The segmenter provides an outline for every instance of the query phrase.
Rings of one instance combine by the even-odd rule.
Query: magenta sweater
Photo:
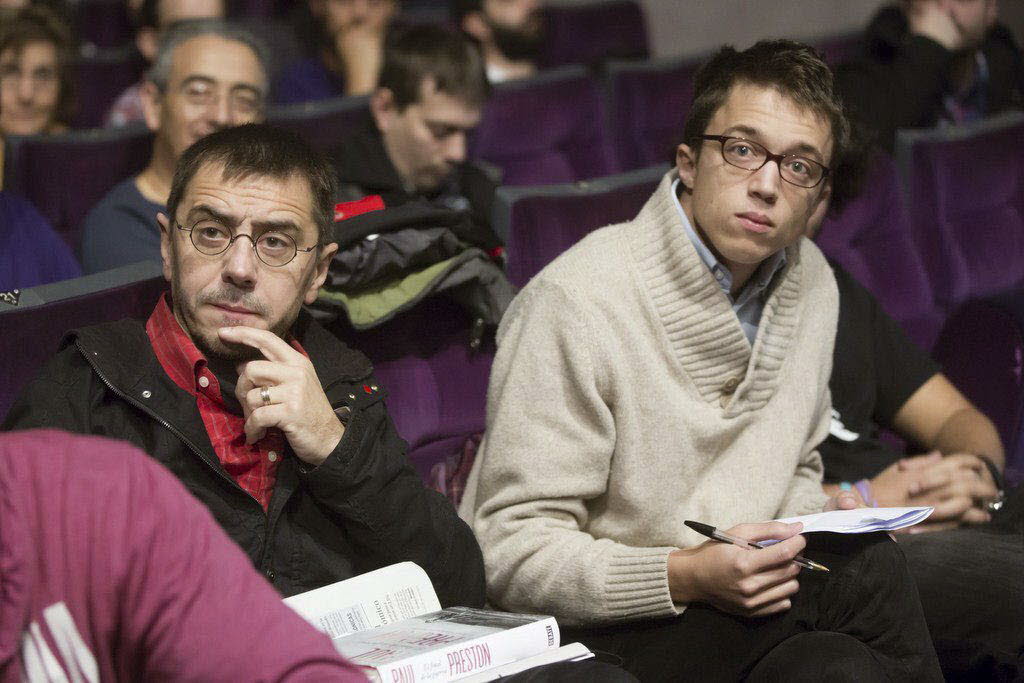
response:
[[[55,431],[28,431],[0,434],[0,683],[27,680],[363,681],[363,676],[335,652],[329,640],[290,610],[206,511],[167,470],[138,450],[122,442]]]

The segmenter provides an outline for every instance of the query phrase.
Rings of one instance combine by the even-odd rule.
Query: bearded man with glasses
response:
[[[821,491],[822,462],[816,448],[830,427],[829,380],[838,306],[835,281],[821,252],[804,236],[843,185],[850,131],[829,70],[811,48],[789,41],[764,41],[742,52],[723,47],[695,78],[695,98],[672,169],[633,221],[599,229],[547,266],[516,297],[501,324],[488,397],[487,432],[467,484],[460,512],[472,525],[484,553],[490,603],[510,610],[555,614],[563,628],[563,639],[619,655],[640,680],[941,680],[916,590],[900,551],[886,534],[801,534],[802,525],[768,521],[857,505],[849,491],[830,498]],[[759,551],[713,542],[686,528],[685,520],[704,522],[747,541],[779,541]],[[800,553],[832,571],[803,571],[794,560]]]
[[[179,477],[280,592],[289,596],[406,559],[426,569],[443,605],[482,605],[484,580],[480,552],[473,535],[442,496],[424,488],[389,417],[368,359],[338,342],[301,309],[315,299],[337,247],[332,238],[335,179],[331,167],[300,136],[261,124],[249,124],[212,133],[185,150],[176,167],[165,214],[159,214],[164,277],[172,284],[147,321],[124,320],[70,331],[57,355],[11,408],[5,429],[49,427],[124,439],[145,450]]]

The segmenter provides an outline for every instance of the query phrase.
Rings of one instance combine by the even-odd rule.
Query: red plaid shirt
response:
[[[277,467],[289,448],[283,433],[276,429],[268,429],[263,439],[251,445],[246,444],[243,417],[230,412],[222,399],[218,380],[209,369],[205,358],[182,328],[174,316],[165,294],[159,301],[146,324],[146,330],[156,356],[167,375],[181,388],[196,397],[197,406],[217,457],[228,474],[267,511],[276,479]],[[291,346],[307,356],[297,340],[289,339]]]

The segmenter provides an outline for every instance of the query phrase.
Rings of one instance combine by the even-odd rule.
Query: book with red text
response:
[[[454,681],[470,677],[475,681],[492,680],[522,669],[535,657],[539,663],[584,659],[593,655],[578,643],[560,648],[558,625],[553,617],[518,614],[462,607],[441,608],[426,573],[414,563],[405,562],[289,598],[284,601],[313,624],[330,635],[337,650],[348,659],[363,666],[370,677],[389,683],[416,683],[424,681]]]

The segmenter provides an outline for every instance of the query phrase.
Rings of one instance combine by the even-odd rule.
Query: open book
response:
[[[423,681],[489,681],[546,663],[589,658],[594,655],[578,642],[559,648],[559,630],[554,617],[516,614],[460,607],[442,609],[427,574],[413,562],[404,562],[288,598],[284,601],[308,621],[331,637],[337,650],[348,659],[364,667],[368,675],[381,681],[407,683]]]

